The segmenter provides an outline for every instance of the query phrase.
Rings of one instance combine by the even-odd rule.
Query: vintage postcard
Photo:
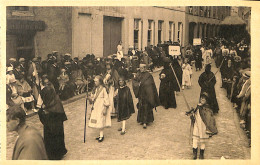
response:
[[[260,66],[258,62],[260,29],[259,20],[260,3],[256,1],[138,1],[76,1],[1,1],[1,8],[1,116],[1,152],[1,164],[147,164],[231,164],[259,164],[259,137],[258,86]],[[251,81],[253,85],[251,98]]]

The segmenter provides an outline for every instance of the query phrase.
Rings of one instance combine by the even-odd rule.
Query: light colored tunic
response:
[[[111,127],[111,119],[110,114],[111,112],[109,108],[108,108],[106,107],[110,105],[109,102],[109,98],[106,90],[104,86],[103,88],[101,85],[100,89],[101,91],[97,97],[97,98],[93,106],[93,111],[92,109],[91,116],[89,122],[89,127],[94,128],[100,128]],[[96,89],[94,94],[91,95],[91,97],[93,100],[96,96],[99,89]],[[106,108],[107,108],[107,112],[105,116],[103,114],[103,110],[104,112]]]
[[[182,81],[182,82],[183,87],[184,85],[189,86],[191,86],[191,79],[190,75],[192,75],[192,70],[190,65],[188,64],[183,64],[182,67],[183,72]]]

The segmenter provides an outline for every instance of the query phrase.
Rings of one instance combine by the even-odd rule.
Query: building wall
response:
[[[48,58],[47,57],[47,54],[52,53],[52,51],[57,51],[62,54],[68,53],[72,53],[72,45],[71,47],[72,39],[72,22],[71,17],[72,13],[72,8],[70,7],[33,7],[33,8],[35,15],[35,19],[44,21],[46,25],[46,27],[44,31],[38,32],[36,33],[35,40],[35,50],[36,56],[40,56],[44,59]]]
[[[127,53],[129,47],[134,45],[134,19],[140,19],[140,32],[139,37],[141,41],[139,48],[143,50],[147,46],[148,26],[148,20],[154,20],[153,29],[153,37],[154,45],[158,45],[158,22],[159,20],[163,21],[162,41],[169,41],[169,21],[173,22],[175,25],[175,34],[174,38],[177,42],[177,37],[178,23],[181,22],[185,28],[185,9],[184,7],[133,7],[73,7],[72,16],[72,54],[76,56],[82,56],[87,53],[94,54],[98,57],[102,57],[104,53],[103,50],[103,17],[106,16],[119,17],[123,18],[122,23],[122,28],[121,33],[123,45],[123,49],[124,53]],[[82,23],[79,15],[88,15],[89,17],[87,21],[91,30],[90,40],[91,44],[89,49],[84,49],[85,45],[80,43],[81,41],[77,39],[83,33],[78,29],[78,25]],[[184,37],[181,38],[182,46],[186,42]],[[184,27],[182,34],[185,34],[185,29]],[[82,52],[79,50],[88,50],[88,51]]]
[[[192,36],[189,36],[189,31],[190,23],[195,23],[194,34],[194,39],[195,37],[202,38],[206,37],[208,38],[217,36],[219,28],[219,25],[222,20],[224,20],[225,17],[230,16],[231,12],[231,7],[225,6],[188,6],[190,7],[186,7],[186,33],[185,38],[186,43],[184,44],[188,44],[189,38]]]

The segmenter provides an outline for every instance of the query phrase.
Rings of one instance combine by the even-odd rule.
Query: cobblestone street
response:
[[[95,139],[99,134],[98,130],[87,128],[86,144],[83,143],[84,127],[85,97],[64,106],[68,119],[64,124],[66,146],[68,150],[65,160],[142,160],[155,159],[161,160],[192,159],[192,144],[189,144],[190,121],[189,117],[185,116],[187,109],[181,93],[176,95],[177,106],[176,110],[171,108],[167,110],[161,106],[157,108],[157,112],[154,111],[155,121],[145,129],[136,122],[137,116],[137,108],[135,113],[126,123],[126,134],[122,135],[116,130],[122,126],[116,119],[112,119],[112,127],[105,129],[104,134],[105,138],[102,143],[98,143]],[[239,121],[236,112],[227,98],[225,90],[220,88],[221,82],[220,72],[216,74],[217,82],[215,88],[220,109],[219,114],[215,116],[219,133],[208,140],[206,144],[205,159],[219,159],[223,156],[227,159],[250,159],[251,150],[248,146],[248,141],[244,132],[239,126]],[[195,107],[199,100],[200,88],[198,84],[198,78],[202,71],[196,72],[193,67],[192,83],[194,83],[190,89],[185,89],[184,92],[191,107]],[[12,152],[17,134],[13,133],[7,133],[7,159],[10,160],[12,156]],[[35,115],[26,119],[28,124],[35,127],[42,132],[43,130],[42,124],[40,123],[38,115]],[[159,90],[160,81],[158,76],[160,72],[152,73],[158,89]],[[216,72],[217,68],[213,66],[211,71]],[[134,100],[134,105],[136,105],[137,101],[132,93]],[[90,106],[88,106],[88,114],[90,110]]]

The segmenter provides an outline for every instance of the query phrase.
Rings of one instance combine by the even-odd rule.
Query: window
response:
[[[200,7],[200,16],[203,16],[204,12],[203,14],[203,7]]]
[[[174,32],[173,34],[174,30],[174,26],[173,22],[169,22],[169,41],[173,41],[173,40]]]
[[[139,47],[138,48],[139,44],[139,29],[140,19],[135,19],[134,22],[134,49],[138,49]]]
[[[189,14],[192,14],[193,12],[193,7],[191,6],[189,6]]]
[[[153,45],[154,43],[153,41],[154,35],[153,31],[154,27],[153,29],[154,24],[153,20],[148,20],[148,32],[147,41],[147,45]]]
[[[163,25],[163,21],[158,21],[158,42],[159,44],[162,43],[162,37]]]
[[[178,36],[178,41],[181,45],[182,39],[182,22],[179,22],[178,25],[178,33],[177,38]]]
[[[29,11],[29,7],[27,6],[16,6],[15,5],[14,10],[21,11]]]

